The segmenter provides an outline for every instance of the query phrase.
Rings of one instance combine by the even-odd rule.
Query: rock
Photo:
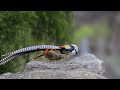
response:
[[[13,74],[8,78],[6,76],[6,79],[106,79],[105,77],[92,73],[87,71],[83,69],[79,69],[79,70],[66,71],[60,70],[38,70],[26,72],[24,72],[20,74]]]
[[[94,55],[90,54],[84,54],[79,57],[76,57],[72,59],[69,61],[56,61],[52,62],[54,61],[48,63],[46,62],[34,61],[27,63],[25,67],[25,71],[40,70],[52,69],[56,70],[60,69],[58,70],[71,70],[75,69],[82,68],[89,70],[91,72],[98,74],[103,75],[103,74],[105,71],[104,66],[102,65],[104,65],[102,60],[97,59]]]
[[[7,73],[3,73],[5,74],[0,75],[0,79],[4,79],[8,78],[13,74],[9,72]]]
[[[90,54],[84,54],[78,57],[76,57],[70,60],[65,60],[64,62],[64,60],[48,62],[35,61],[31,61],[27,63],[23,72],[19,73],[11,74],[12,73],[8,74],[4,74],[0,75],[0,78],[7,79],[107,79],[106,77],[102,76],[105,71],[103,65],[103,61],[96,58],[94,55]]]
[[[71,60],[72,63],[75,63],[80,64],[81,67],[86,69],[94,73],[98,74],[103,75],[103,74],[105,71],[105,69],[104,62],[96,57],[95,55],[91,54],[84,54],[79,57],[77,57]]]

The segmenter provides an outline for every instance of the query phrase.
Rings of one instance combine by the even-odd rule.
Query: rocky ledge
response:
[[[83,54],[83,55],[76,57],[70,60],[64,60],[48,62],[44,61],[45,62],[37,61],[31,61],[27,63],[26,64],[26,65],[23,72],[13,73],[5,73],[1,75],[0,74],[0,79],[107,79],[107,78],[103,76],[104,71],[105,73],[104,63],[103,61],[98,59],[95,55],[91,54]]]

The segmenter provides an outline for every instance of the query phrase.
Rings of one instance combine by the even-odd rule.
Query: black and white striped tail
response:
[[[4,64],[18,56],[26,54],[31,52],[40,51],[47,49],[54,49],[58,50],[61,48],[59,46],[49,45],[38,45],[36,46],[32,46],[20,49],[9,53],[1,56],[4,58],[0,60],[0,65]]]
[[[12,55],[5,57],[7,58],[3,58],[0,62],[0,65],[3,65],[13,59],[23,54],[17,54],[13,56],[10,56]]]

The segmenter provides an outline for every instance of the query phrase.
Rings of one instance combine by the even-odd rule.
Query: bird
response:
[[[46,52],[44,52],[41,54],[40,54],[33,58],[34,60],[42,56],[44,56],[51,61],[64,59],[64,56],[61,54],[55,52],[55,51],[50,50]]]
[[[60,51],[61,54],[65,54],[69,60],[69,56],[72,55],[76,55],[78,52],[78,48],[76,44],[71,44],[69,45],[58,45],[60,46],[54,45],[41,45],[31,46],[19,49],[9,53],[2,55],[3,58],[0,60],[0,65],[3,65],[15,58],[19,56],[20,56],[33,52],[40,51],[44,51],[46,54],[49,50],[54,51]]]

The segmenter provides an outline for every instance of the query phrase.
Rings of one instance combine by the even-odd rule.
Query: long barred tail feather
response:
[[[35,46],[32,46],[20,49],[9,53],[1,56],[4,58],[0,60],[0,65],[4,64],[13,59],[16,57],[18,57],[18,56],[26,54],[31,52],[40,51],[47,49],[54,49],[58,50],[61,48],[59,46],[49,45],[39,45]]]
[[[5,57],[0,60],[0,63],[5,61],[13,57],[17,57],[18,56],[23,55],[23,53],[18,53],[20,54],[9,55]]]
[[[3,58],[3,60],[1,60],[0,65],[3,65],[13,59],[23,54],[17,54],[17,55],[6,57],[8,58]]]
[[[32,52],[36,51],[45,50],[46,48],[51,49],[60,49],[60,47],[59,46],[49,45],[39,45],[35,46],[32,46],[24,48],[11,52],[7,54],[1,56],[4,57],[10,55],[12,55],[24,52]]]

